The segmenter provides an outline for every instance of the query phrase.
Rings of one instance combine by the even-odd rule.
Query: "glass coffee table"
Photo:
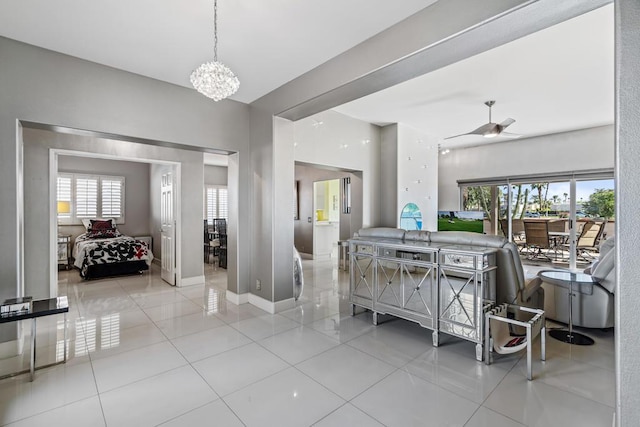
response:
[[[545,282],[568,289],[569,295],[569,319],[568,330],[564,329],[557,329],[549,331],[550,336],[566,343],[577,345],[594,345],[594,340],[586,335],[573,331],[573,320],[572,316],[573,296],[576,296],[575,292],[583,294],[592,294],[594,281],[590,275],[582,273],[577,273],[566,271],[544,271],[539,274]]]

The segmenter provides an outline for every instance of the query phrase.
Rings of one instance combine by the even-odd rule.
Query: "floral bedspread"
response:
[[[89,236],[87,232],[77,237],[75,241],[73,255],[75,259],[74,266],[78,267],[82,276],[86,276],[87,268],[92,265],[116,263],[145,260],[149,266],[153,259],[153,255],[151,251],[144,242],[136,240],[133,237],[121,235],[113,238],[94,238]]]

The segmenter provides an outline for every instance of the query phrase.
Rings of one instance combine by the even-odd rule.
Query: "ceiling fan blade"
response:
[[[463,133],[465,134],[461,134],[448,137],[444,138],[445,140],[459,137],[469,135],[473,135],[470,133]]]
[[[524,135],[518,134],[507,132],[502,132],[498,135],[501,136],[511,138],[519,138],[523,136]]]
[[[484,135],[493,131],[495,131],[497,124],[495,123],[490,122],[485,124],[470,132],[468,133],[473,134],[480,135]]]
[[[515,122],[515,120],[511,118],[507,118],[501,123],[500,124],[501,128],[504,129],[509,126]]]
[[[467,135],[484,135],[493,131],[497,134],[498,133],[496,128],[498,125],[494,123],[487,123],[470,132],[445,138],[445,139],[449,139]]]

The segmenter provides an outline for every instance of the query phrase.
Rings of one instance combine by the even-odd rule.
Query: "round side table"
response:
[[[583,293],[589,293],[595,283],[590,275],[582,273],[575,273],[567,271],[545,271],[540,274],[544,281],[568,289],[569,293],[569,326],[568,330],[564,329],[557,329],[549,331],[550,336],[566,343],[577,345],[594,345],[594,340],[586,335],[573,331],[572,309],[574,292]]]

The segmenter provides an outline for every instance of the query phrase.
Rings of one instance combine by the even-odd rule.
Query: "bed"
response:
[[[148,270],[154,256],[147,244],[132,237],[121,234],[117,229],[113,220],[90,220],[86,225],[87,231],[76,238],[73,249],[74,265],[79,269],[81,277],[87,280],[102,277],[107,277],[128,274],[136,274],[143,271]]]

